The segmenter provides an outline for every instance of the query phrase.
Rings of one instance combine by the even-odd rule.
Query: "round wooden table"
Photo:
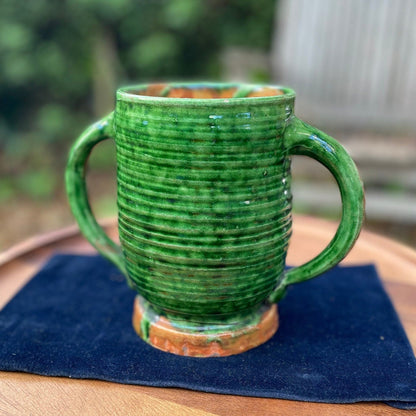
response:
[[[93,380],[76,380],[67,378],[47,377],[21,373],[0,372],[0,414],[15,415],[124,415],[218,415],[225,416],[242,415],[321,415],[391,415],[416,413],[397,410],[381,403],[364,403],[340,405],[212,394],[173,388],[156,388],[118,384]],[[401,244],[369,232],[363,231],[354,248],[342,264],[375,264],[400,317],[414,351],[416,350],[416,252]],[[76,226],[68,228],[31,239],[0,254],[0,309],[30,279],[52,253],[59,252],[82,253],[93,253],[93,249],[79,233]],[[335,223],[308,217],[295,217],[292,238],[288,256],[288,264],[295,265],[303,263],[319,252],[330,240],[337,228]],[[116,220],[112,219],[104,222],[105,229],[113,238],[117,238]]]

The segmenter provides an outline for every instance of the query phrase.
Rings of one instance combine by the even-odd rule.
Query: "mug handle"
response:
[[[353,161],[345,149],[333,138],[293,116],[286,128],[283,136],[284,146],[288,155],[306,155],[318,161],[328,169],[336,180],[340,191],[342,204],[342,216],[336,234],[326,248],[314,258],[301,266],[290,269],[285,273],[268,299],[272,302],[278,302],[284,295],[288,285],[305,281],[322,274],[340,262],[349,252],[359,235],[364,217],[364,207],[365,203],[363,186],[357,169]]]
[[[98,252],[117,266],[120,271],[127,277],[127,274],[121,247],[109,238],[105,233],[103,229],[97,222],[93,214],[89,203],[85,178],[87,162],[89,156],[94,146],[100,142],[113,137],[113,113],[111,113],[99,121],[87,128],[78,138],[72,147],[70,152],[65,174],[66,191],[71,209],[82,233]]]

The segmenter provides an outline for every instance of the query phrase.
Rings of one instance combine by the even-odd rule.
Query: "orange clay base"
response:
[[[247,324],[206,324],[202,329],[188,326],[185,321],[175,323],[170,319],[164,316],[157,315],[151,306],[140,296],[136,296],[133,315],[133,326],[141,338],[153,346],[161,350],[180,355],[198,357],[228,356],[241,353],[262,344],[271,338],[278,328],[278,321],[277,304],[263,306],[247,319]]]

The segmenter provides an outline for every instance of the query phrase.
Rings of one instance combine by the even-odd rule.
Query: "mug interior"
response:
[[[198,99],[219,99],[238,98],[261,97],[270,97],[284,95],[285,91],[277,87],[272,86],[252,85],[243,84],[239,85],[221,84],[170,84],[160,83],[158,84],[151,84],[129,89],[126,92],[133,95],[154,97],[175,98]]]

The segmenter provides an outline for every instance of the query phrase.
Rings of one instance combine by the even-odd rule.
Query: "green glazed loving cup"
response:
[[[343,147],[334,139],[298,119],[294,114],[295,91],[284,87],[212,83],[166,83],[134,86],[118,89],[115,111],[87,129],[72,146],[66,172],[66,186],[71,208],[82,232],[94,247],[121,270],[130,286],[138,292],[134,305],[133,326],[143,339],[157,348],[177,354],[195,356],[212,356],[236,354],[261,344],[271,337],[278,328],[277,303],[283,296],[288,285],[301,282],[319,275],[335,265],[348,253],[358,236],[363,220],[363,187],[355,165]],[[308,155],[328,168],[338,183],[342,201],[342,217],[337,232],[330,243],[318,256],[302,266],[285,271],[285,260],[291,232],[291,190],[290,159],[292,155]],[[97,143],[108,138],[115,139],[117,158],[117,197],[120,246],[109,239],[94,218],[88,201],[85,180],[85,165],[90,152]]]

